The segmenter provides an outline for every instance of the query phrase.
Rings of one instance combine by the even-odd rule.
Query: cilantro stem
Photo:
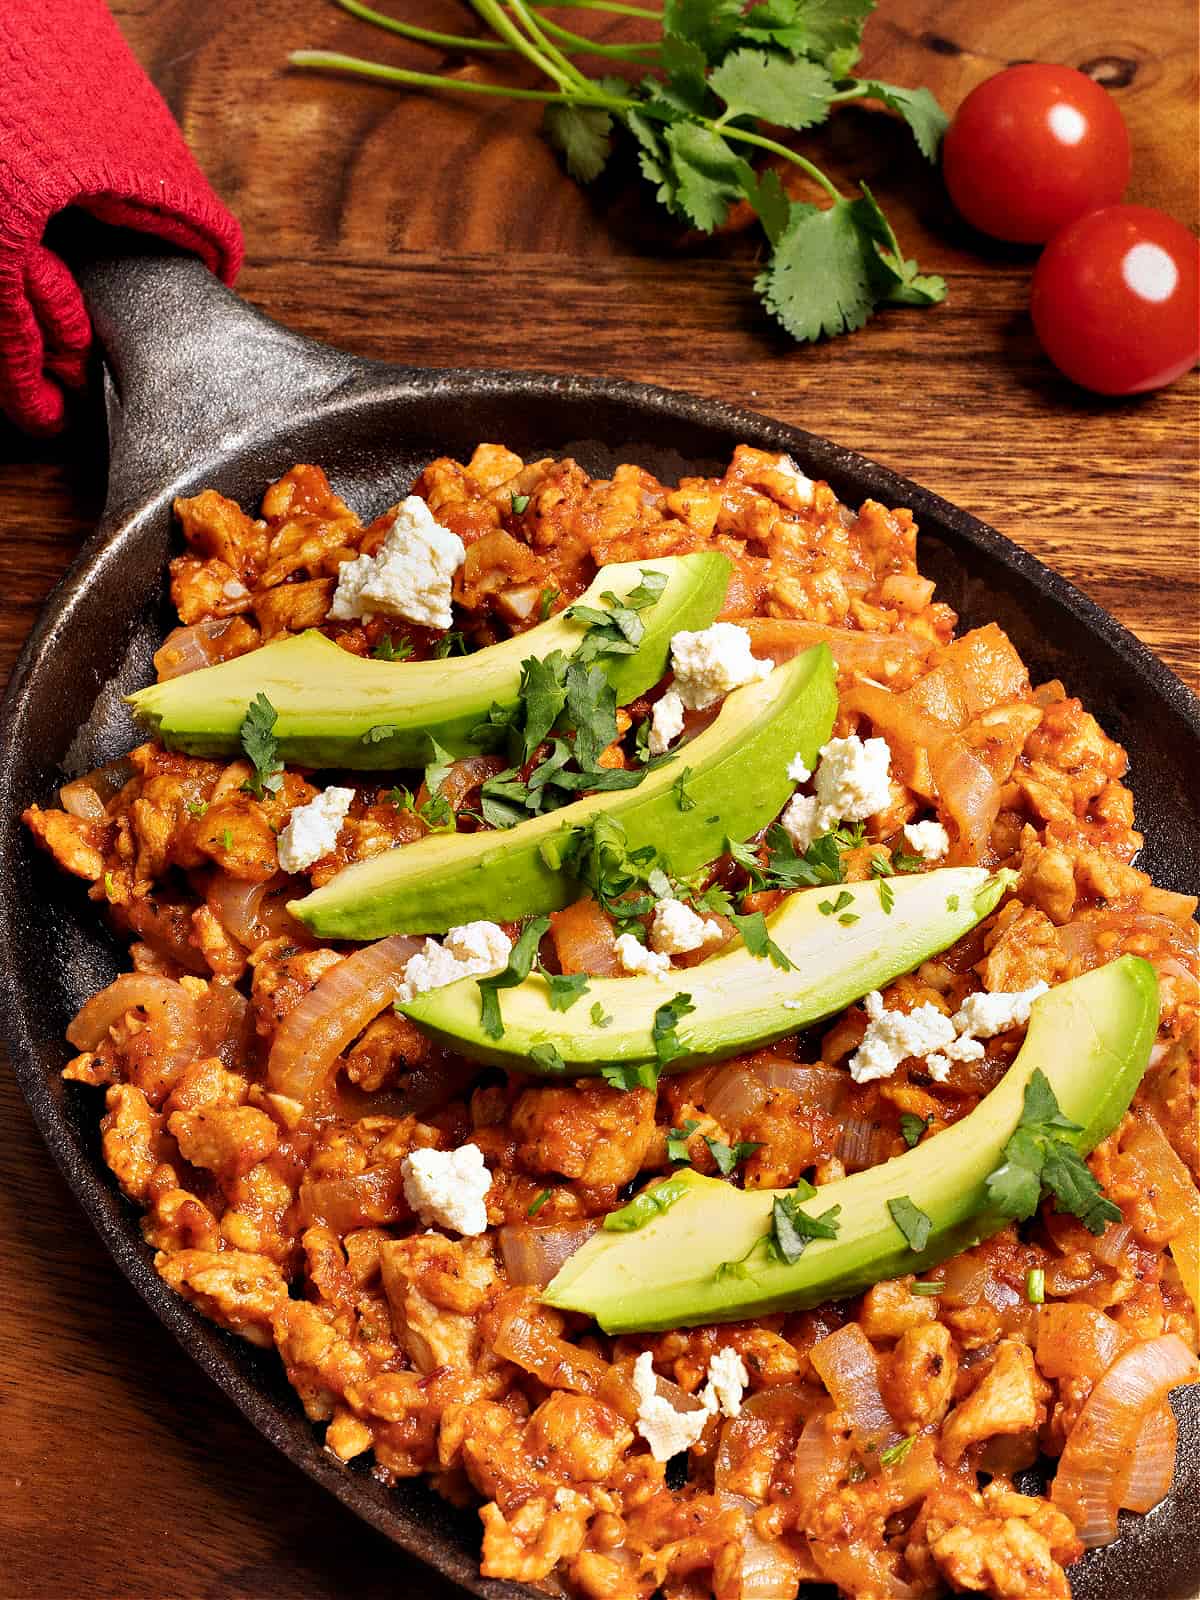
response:
[[[435,74],[429,74],[390,66],[339,53],[315,50],[300,50],[289,53],[288,62],[297,67],[336,70],[387,82],[442,90],[451,89],[505,98],[555,104],[576,103],[578,99],[576,92],[555,92],[528,90]]]
[[[539,48],[536,39],[521,31],[498,0],[470,0],[473,9],[500,37],[508,41],[514,48],[562,89],[574,88],[577,92],[585,81],[559,53],[562,66]],[[513,10],[519,15],[518,6],[514,5]]]
[[[464,36],[446,33],[399,21],[373,9],[357,0],[334,0],[342,9],[357,18],[399,35],[422,43],[460,50],[506,52],[511,48],[498,39]]]
[[[540,18],[540,26],[543,31],[571,47],[565,54],[586,54],[628,61],[640,65],[647,65],[638,60],[638,55],[645,52],[658,53],[659,45],[653,41],[607,44],[573,32],[547,18]]]
[[[531,4],[539,6],[543,4],[554,4],[557,9],[579,9],[642,18],[662,23],[662,12],[630,4],[622,3],[618,0],[604,0],[530,0]]]
[[[573,82],[582,93],[590,97],[595,91],[596,87],[593,81],[575,67],[568,56],[556,45],[523,0],[505,0],[506,7],[523,26],[534,46],[566,74],[568,81]]]
[[[798,153],[773,139],[739,128],[727,125],[718,128],[715,122],[702,118],[697,120],[703,125],[720,132],[723,137],[755,145],[783,157],[803,170],[826,191],[836,203],[843,198],[840,192],[819,168]]]

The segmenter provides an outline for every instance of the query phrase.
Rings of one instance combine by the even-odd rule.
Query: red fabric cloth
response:
[[[65,386],[81,384],[92,333],[82,296],[64,261],[43,243],[47,222],[65,207],[80,206],[100,220],[147,233],[195,252],[228,283],[235,277],[243,255],[240,230],[193,160],[168,109],[138,65],[102,0],[0,0],[0,409],[27,431],[46,434],[62,427]]]

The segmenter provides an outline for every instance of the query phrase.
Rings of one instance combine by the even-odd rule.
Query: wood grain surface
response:
[[[647,194],[617,172],[588,193],[567,180],[537,133],[537,113],[465,97],[443,100],[286,69],[287,49],[320,45],[428,70],[481,71],[378,32],[318,0],[115,0],[120,23],[248,237],[243,293],[292,327],[367,355],[420,364],[571,370],[635,377],[737,401],[840,441],[897,468],[997,525],[1110,609],[1197,687],[1197,378],[1134,402],[1098,401],[1073,391],[1039,358],[1025,310],[1032,253],[985,244],[954,223],[938,185],[884,114],[851,108],[805,143],[841,182],[864,177],[888,207],[908,251],[950,280],[950,300],[931,312],[889,312],[850,339],[798,350],[772,329],[750,292],[756,246],[740,234],[697,245],[664,228]],[[274,1454],[191,1366],[118,1277],[40,1145],[10,1078],[0,1077],[0,1598],[119,1600],[445,1596],[445,1588],[359,1524]],[[884,0],[868,28],[865,67],[882,79],[930,85],[951,110],[972,85],[1009,61],[1037,57],[1084,67],[1113,90],[1129,123],[1135,154],[1131,195],[1197,225],[1196,21],[1190,0],[1141,7],[1105,0],[1080,8],[1048,0]],[[67,437],[40,445],[0,431],[0,674],[6,675],[41,604],[95,518],[103,496],[104,442],[97,416],[82,412]],[[396,15],[463,32],[465,10],[449,0],[390,0]]]

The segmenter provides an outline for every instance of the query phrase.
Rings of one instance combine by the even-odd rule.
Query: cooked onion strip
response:
[[[539,1227],[527,1224],[507,1224],[498,1229],[498,1241],[509,1281],[514,1284],[543,1287],[550,1282],[564,1262],[580,1248],[600,1228],[600,1219],[593,1218]]]
[[[125,973],[86,1002],[66,1030],[69,1042],[79,1050],[95,1051],[108,1036],[109,1030],[131,1011],[143,1010],[156,1036],[156,1068],[166,1082],[199,1053],[201,1040],[195,1004],[190,994],[176,981],[156,974]]]
[[[885,1404],[880,1390],[877,1355],[858,1322],[850,1322],[817,1342],[810,1351],[810,1361],[853,1432],[858,1449],[863,1452],[881,1449],[900,1437],[900,1432]]]
[[[330,968],[284,1020],[277,1031],[268,1061],[267,1074],[271,1088],[308,1105],[325,1084],[335,1061],[368,1024],[394,1000],[408,960],[425,942],[410,935],[394,935],[358,950]]]

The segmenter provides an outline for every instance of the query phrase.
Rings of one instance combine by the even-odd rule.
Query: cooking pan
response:
[[[323,1451],[275,1357],[221,1331],[166,1288],[99,1152],[99,1091],[61,1081],[66,1024],[85,998],[113,979],[125,962],[89,901],[32,846],[17,819],[27,803],[47,801],[62,780],[120,755],[138,741],[120,696],[152,679],[151,655],[171,622],[163,573],[173,546],[171,500],[207,486],[255,507],[266,484],[299,460],[322,464],[339,494],[366,520],[402,496],[424,464],[437,455],[467,456],[479,440],[501,441],[528,457],[572,454],[594,475],[630,459],[668,480],[685,473],[720,473],[738,441],[788,453],[854,507],[867,497],[913,509],[921,530],[921,567],[968,627],[996,619],[1012,638],[1037,681],[1059,676],[1130,752],[1139,825],[1148,836],[1141,863],[1161,885],[1187,892],[1200,884],[1200,704],[1139,641],[1075,589],[995,531],[908,480],[816,436],[728,405],[614,379],[457,369],[440,371],[373,363],[296,336],[253,310],[188,257],[138,254],[112,235],[78,269],[104,358],[110,461],[107,499],[98,529],[49,601],[18,662],[4,706],[0,783],[0,994],[16,1075],[45,1141],[114,1259],[160,1321],[268,1440],[363,1519],[474,1595],[514,1600],[532,1591],[478,1577],[478,1519],[449,1507],[417,1480],[386,1488],[362,1465],[344,1467]],[[1193,1388],[1179,1398],[1181,1464],[1170,1500],[1145,1518],[1126,1518],[1122,1539],[1071,1569],[1075,1600],[1190,1600],[1200,1585],[1200,1396]]]

